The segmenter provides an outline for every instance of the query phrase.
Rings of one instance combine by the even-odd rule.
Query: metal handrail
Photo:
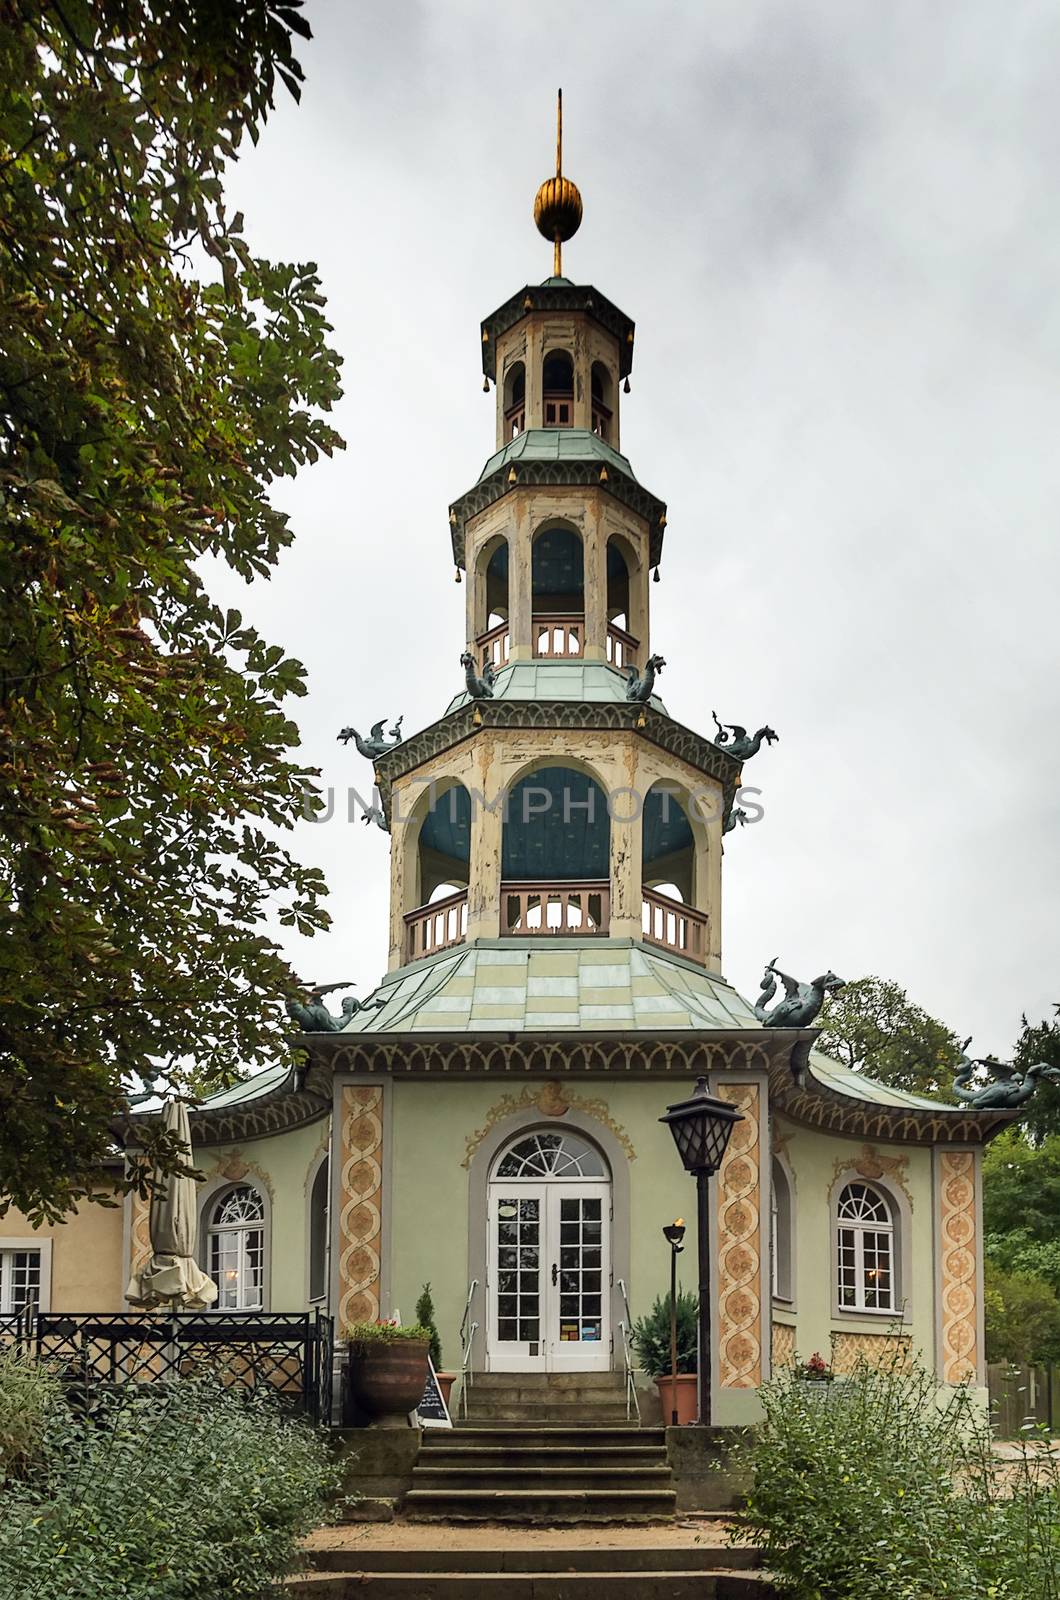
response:
[[[631,1413],[635,1412],[638,1426],[641,1426],[641,1413],[636,1387],[632,1357],[633,1350],[631,1312],[624,1280],[620,1279],[616,1283],[621,1294],[625,1316],[619,1323],[622,1339],[625,1375],[627,1422],[631,1417]]]
[[[479,1326],[477,1321],[468,1322],[473,1298],[478,1286],[478,1279],[472,1279],[469,1286],[459,1332],[461,1343],[461,1380],[460,1407],[462,1420],[466,1421],[468,1417],[468,1391],[473,1381],[473,1374],[470,1366],[475,1335]]]

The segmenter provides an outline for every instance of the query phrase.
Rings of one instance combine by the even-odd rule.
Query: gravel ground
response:
[[[304,1543],[309,1549],[442,1550],[519,1548],[523,1549],[617,1549],[640,1548],[723,1547],[728,1543],[728,1526],[722,1519],[688,1516],[669,1524],[621,1527],[524,1528],[498,1524],[393,1523],[340,1526],[316,1530]]]

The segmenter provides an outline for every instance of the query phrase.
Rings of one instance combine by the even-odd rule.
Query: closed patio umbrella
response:
[[[204,1310],[217,1299],[217,1287],[197,1264],[197,1182],[191,1177],[173,1174],[163,1176],[156,1170],[156,1187],[151,1200],[149,1226],[152,1255],[146,1266],[130,1280],[126,1296],[131,1303],[150,1309],[162,1307],[172,1310]],[[190,1125],[185,1102],[169,1099],[163,1110],[163,1128],[175,1134],[187,1153],[186,1164],[191,1166],[191,1144]]]

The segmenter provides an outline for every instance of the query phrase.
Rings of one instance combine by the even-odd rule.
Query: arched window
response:
[[[208,1271],[218,1289],[217,1310],[243,1310],[262,1309],[264,1304],[265,1230],[264,1203],[259,1193],[247,1184],[226,1191],[213,1205],[207,1232]]]
[[[534,537],[531,564],[532,614],[535,657],[581,658],[584,650],[585,595],[583,546],[580,536],[570,528],[559,526],[540,529]]]
[[[567,352],[553,351],[546,355],[543,364],[543,407],[544,423],[546,427],[569,427],[573,425],[574,384],[572,359]]]
[[[655,784],[645,798],[642,822],[642,880],[644,885],[659,892],[679,891],[678,897],[687,904],[695,904],[695,841],[691,824],[681,796],[674,785]]]
[[[837,1211],[838,1304],[841,1309],[856,1311],[894,1311],[896,1307],[895,1292],[895,1229],[892,1208],[883,1193],[867,1183],[853,1182],[846,1185],[840,1194]]]
[[[504,437],[506,442],[515,438],[523,432],[525,427],[525,367],[522,361],[517,361],[509,370],[504,381],[504,414],[505,422]]]
[[[772,1234],[772,1293],[775,1298],[786,1301],[793,1300],[793,1211],[791,1185],[783,1164],[774,1157],[771,1163],[772,1188],[771,1199]]]
[[[313,1182],[310,1194],[309,1239],[309,1297],[311,1301],[327,1299],[327,1269],[329,1249],[330,1169],[329,1157],[325,1156],[318,1167]]]
[[[613,387],[610,372],[602,362],[594,362],[591,369],[592,431],[605,441],[609,440],[611,436],[613,401]]]
[[[405,867],[409,898],[412,902],[405,911],[405,960],[412,961],[460,943],[466,938],[470,851],[471,799],[466,787],[452,780],[446,785],[430,785],[417,803],[405,828]]]
[[[507,1180],[550,1178],[554,1179],[605,1178],[609,1175],[599,1152],[585,1140],[568,1132],[540,1131],[521,1138],[502,1155],[495,1171],[495,1177]]]

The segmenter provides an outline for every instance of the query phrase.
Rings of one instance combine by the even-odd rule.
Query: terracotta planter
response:
[[[374,1419],[412,1412],[422,1398],[427,1378],[429,1345],[427,1340],[394,1340],[351,1343],[347,1371],[347,1396],[352,1411]]]
[[[455,1373],[437,1372],[436,1376],[443,1401],[447,1409],[450,1409],[450,1397],[452,1389],[458,1375]]]
[[[697,1374],[678,1374],[673,1378],[668,1374],[656,1377],[655,1381],[661,1398],[664,1426],[671,1425],[672,1412],[676,1409],[679,1426],[695,1423],[698,1415]],[[676,1389],[676,1403],[671,1397],[672,1388]]]

